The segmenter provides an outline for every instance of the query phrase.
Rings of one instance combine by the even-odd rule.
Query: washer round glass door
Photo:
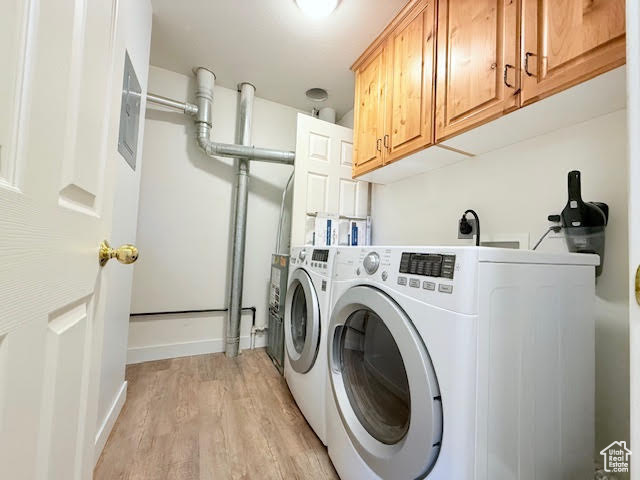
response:
[[[354,446],[371,469],[383,478],[420,478],[430,471],[438,456],[442,434],[442,406],[435,372],[423,342],[405,313],[391,298],[379,290],[365,286],[357,286],[348,290],[336,303],[330,322],[329,367],[334,400],[344,426]]]
[[[290,278],[285,302],[285,340],[287,355],[292,368],[297,372],[302,373],[308,372],[314,364],[319,346],[320,332],[320,314],[317,294],[310,277],[303,269],[296,269]]]

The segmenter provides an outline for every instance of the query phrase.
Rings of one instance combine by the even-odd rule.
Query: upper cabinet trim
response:
[[[367,48],[356,60],[350,68],[354,72],[364,64],[370,56],[376,52],[380,46],[384,44],[389,36],[396,27],[410,14],[412,10],[424,7],[430,2],[435,2],[438,0],[410,0],[397,14],[385,28]]]

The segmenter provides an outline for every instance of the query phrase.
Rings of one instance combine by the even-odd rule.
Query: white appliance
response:
[[[587,478],[593,477],[594,425],[594,334],[595,266],[600,262],[596,255],[558,254],[480,247],[368,247],[339,249],[335,262],[328,336],[327,439],[330,458],[342,479],[370,479],[489,480]]]
[[[285,302],[285,360],[284,375],[293,396],[301,411],[321,441],[326,445],[326,391],[327,371],[326,346],[330,292],[330,283],[335,252],[335,248],[294,247],[291,251],[289,277]]]

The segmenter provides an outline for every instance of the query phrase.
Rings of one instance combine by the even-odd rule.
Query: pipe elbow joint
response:
[[[210,147],[211,143],[209,137],[209,128],[207,124],[199,123],[196,135],[196,139],[197,143],[201,149],[205,154],[210,155]]]

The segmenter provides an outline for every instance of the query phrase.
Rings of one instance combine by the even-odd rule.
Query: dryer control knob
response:
[[[301,250],[298,255],[300,261],[304,261],[304,260],[306,256],[306,252],[303,250]]]
[[[371,275],[375,273],[378,269],[380,264],[380,259],[379,255],[375,252],[371,252],[364,258],[363,265],[367,273]]]

